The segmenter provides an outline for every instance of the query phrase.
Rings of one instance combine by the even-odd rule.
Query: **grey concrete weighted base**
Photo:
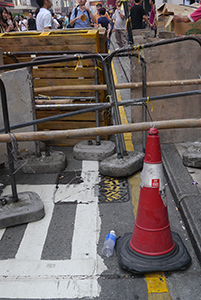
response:
[[[199,141],[197,141],[186,150],[183,154],[183,163],[185,166],[197,168],[201,168],[201,142],[199,138]]]
[[[66,165],[66,157],[64,153],[60,151],[51,151],[49,156],[46,156],[45,152],[41,152],[41,156],[39,158],[35,155],[30,156],[28,159],[27,163],[22,167],[22,171],[25,173],[33,174],[34,173],[58,173],[65,169]]]
[[[84,160],[101,161],[106,158],[114,154],[115,152],[116,147],[114,143],[110,141],[100,141],[100,145],[96,145],[96,141],[92,140],[88,141],[82,141],[75,145],[73,149],[74,158],[78,160]]]
[[[129,151],[127,156],[123,156],[125,157],[119,159],[116,154],[113,155],[108,158],[107,158],[100,163],[100,173],[105,176],[116,177],[121,177],[128,176],[138,171],[143,167],[143,163],[144,153],[140,152],[133,152]]]
[[[13,202],[12,197],[11,195],[7,196],[3,196],[2,202],[0,202],[0,228],[4,228],[21,224],[26,223],[27,223],[39,220],[43,218],[45,214],[44,210],[44,206],[40,198],[37,193],[31,192],[21,192],[23,193],[18,193],[18,198],[20,199],[16,202]],[[4,205],[1,204],[4,203]]]

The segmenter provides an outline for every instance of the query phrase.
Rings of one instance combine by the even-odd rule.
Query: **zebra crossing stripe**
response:
[[[21,243],[15,258],[20,260],[27,260],[31,259],[40,260],[42,251],[41,245],[44,245],[48,229],[49,223],[50,223],[54,207],[53,200],[53,194],[56,186],[42,185],[44,186],[35,186],[33,191],[39,195],[43,202],[45,209],[45,218],[40,220],[37,227],[35,222],[30,223],[28,224],[25,232],[24,237]],[[30,186],[21,186],[17,189],[24,192],[30,190],[30,187],[33,189],[34,188]],[[37,236],[37,239],[33,239],[33,236]]]
[[[42,260],[40,259],[54,207],[54,200],[57,193],[55,185],[39,185],[41,186],[21,185],[17,186],[18,191],[33,191],[39,194],[44,204],[46,215],[42,220],[28,224],[23,238],[15,258],[0,261],[0,283],[1,297],[6,298],[19,298],[21,299],[28,298],[32,299],[37,298],[41,299],[64,298],[98,297],[100,293],[100,287],[97,280],[99,276],[106,268],[101,257],[97,253],[97,243],[99,238],[100,228],[100,221],[98,203],[98,196],[95,192],[95,186],[98,181],[98,162],[83,162],[82,169],[83,182],[85,189],[79,191],[79,197],[82,201],[78,202],[75,220],[74,233],[72,243],[72,251],[70,260]],[[72,195],[73,197],[73,190],[71,186],[68,186]],[[7,188],[3,193],[10,194]],[[73,201],[70,197],[68,201]]]

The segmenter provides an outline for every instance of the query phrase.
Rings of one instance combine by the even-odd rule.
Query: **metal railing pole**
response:
[[[144,59],[141,58],[142,72],[142,95],[143,97],[147,97],[146,80],[146,64],[144,60]],[[142,140],[143,152],[145,152],[146,146],[146,133],[147,135],[146,131],[143,131],[142,134]],[[147,120],[146,106],[144,104],[142,107],[142,116],[143,122],[146,122]]]
[[[118,101],[117,99],[116,92],[114,84],[114,80],[111,65],[111,61],[109,58],[108,63],[108,70],[110,79],[111,89],[111,94],[113,99],[115,115],[117,125],[121,125],[121,120],[118,105],[117,106]],[[124,140],[123,134],[119,134],[120,148],[122,157],[127,155],[127,153]]]
[[[108,91],[109,101],[112,105],[112,98],[111,100],[112,96],[111,87],[109,78],[109,74],[106,62],[104,60],[103,64],[104,72],[107,85]],[[117,152],[117,157],[120,158],[122,157],[121,150],[120,146],[119,135],[115,134],[115,140]],[[114,107],[111,107],[111,109],[113,125],[117,125],[116,122]]]
[[[29,69],[28,70],[31,81],[31,87],[30,85],[31,95],[32,109],[32,113],[33,119],[34,120],[38,119],[36,117],[36,108],[34,94],[33,77],[32,68],[31,66],[27,68]],[[39,157],[41,156],[40,146],[40,142],[39,141],[35,141],[36,154],[38,158]],[[38,131],[38,127],[37,124],[34,124],[33,127],[34,127],[34,131]]]
[[[95,83],[97,86],[99,82],[98,77],[98,67],[97,60],[94,59],[95,71]],[[100,119],[99,110],[97,110],[95,111],[96,121],[96,127],[100,127]],[[99,103],[99,91],[96,90],[95,93],[96,104]],[[96,145],[100,145],[100,136],[96,136]]]

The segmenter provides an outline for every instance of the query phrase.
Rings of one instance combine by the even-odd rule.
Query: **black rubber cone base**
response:
[[[175,248],[169,253],[164,255],[154,256],[144,255],[139,253],[135,251],[130,247],[129,242],[132,236],[132,233],[128,233],[118,240],[117,247],[117,253],[120,267],[133,273],[137,274],[141,274],[151,272],[164,271],[172,271],[185,270],[190,266],[191,262],[191,258],[179,235],[172,231],[172,236],[175,243]]]

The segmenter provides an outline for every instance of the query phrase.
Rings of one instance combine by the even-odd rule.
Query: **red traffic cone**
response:
[[[141,273],[157,271],[169,271],[186,269],[190,264],[191,258],[188,252],[177,233],[171,232],[170,227],[165,196],[165,183],[164,179],[159,137],[157,128],[151,128],[148,133],[143,169],[141,175],[141,180],[139,201],[137,215],[133,232],[132,234],[126,234],[118,241],[117,248],[117,252],[120,266],[134,273]]]

